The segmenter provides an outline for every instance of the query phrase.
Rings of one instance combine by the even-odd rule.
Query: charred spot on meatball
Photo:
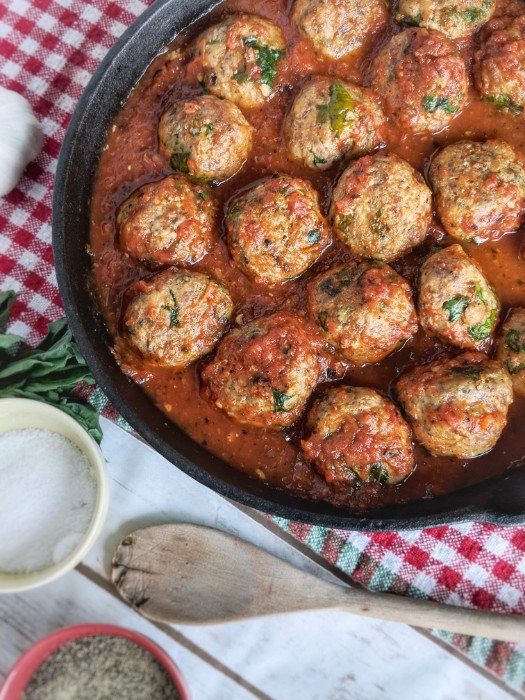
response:
[[[521,115],[525,105],[525,15],[514,16],[501,16],[494,19],[482,30],[482,43],[474,58],[473,71],[475,85],[484,100],[494,105],[495,109],[516,115]]]
[[[441,357],[426,365],[418,367],[401,377],[397,384],[397,393],[418,441],[433,455],[456,457],[460,459],[470,459],[485,453],[494,447],[506,425],[508,409],[513,400],[512,383],[509,375],[502,363],[489,359],[483,354],[475,352],[466,352],[454,358]]]
[[[405,161],[394,154],[380,154],[366,156],[350,164],[341,176],[334,190],[330,212],[331,221],[338,236],[347,245],[351,252],[361,257],[390,261],[422,243],[425,238],[432,215],[431,193],[422,176]]]
[[[386,264],[372,261],[353,262],[331,269],[315,278],[308,286],[308,304],[311,315],[321,329],[327,341],[340,352],[347,361],[354,365],[379,362],[392,352],[400,347],[416,333],[418,325],[410,288],[405,280]]]
[[[511,377],[514,391],[521,396],[525,396],[525,308],[516,308],[512,309],[503,326],[497,344],[497,357],[505,366]]]
[[[345,386],[339,386],[330,389],[315,402],[308,415],[307,422],[308,437],[302,441],[302,449],[307,460],[311,462],[328,483],[342,484],[351,487],[359,487],[363,482],[379,484],[383,486],[396,484],[406,478],[414,466],[410,428],[394,404],[374,389]]]
[[[317,193],[307,181],[283,175],[266,180],[234,200],[229,207],[226,219],[229,249],[236,264],[247,276],[258,283],[273,286],[278,285],[301,274],[314,263],[331,240],[330,229],[320,211]]]
[[[460,240],[472,240],[478,243],[488,240],[496,240],[504,234],[519,228],[525,209],[525,171],[522,157],[506,142],[494,139],[484,142],[462,141],[447,146],[434,157],[429,173],[429,177],[435,194],[437,212],[447,233]]]
[[[218,207],[210,191],[205,185],[193,184],[186,176],[174,174],[159,181],[144,185],[137,190],[120,205],[117,214],[117,224],[121,249],[131,256],[154,267],[181,264],[193,264],[203,257],[213,246],[216,242],[215,226]]]
[[[297,26],[303,35],[310,39],[317,52],[331,59],[341,59],[358,50],[366,41],[377,27],[388,18],[385,1],[381,0],[369,0],[365,3],[360,0],[347,0],[343,2],[336,0],[295,0],[291,15],[292,22]]]
[[[251,152],[253,128],[248,122],[238,107],[231,102],[211,95],[204,95],[177,102],[162,115],[159,124],[159,137],[161,150],[170,160],[171,167],[175,170],[199,178],[219,182],[227,179],[239,171]]]
[[[371,91],[338,79],[318,76],[304,84],[296,96],[284,123],[284,135],[289,153],[296,160],[309,167],[323,170],[329,168],[344,156],[356,156],[371,152],[381,144],[385,118]]]
[[[174,368],[182,368],[211,351],[226,331],[233,311],[233,304],[226,287],[204,274],[175,268],[170,268],[148,279],[137,282],[130,289],[131,299],[124,312],[123,323],[125,334],[130,344],[147,360],[159,365]]]
[[[211,94],[228,99],[244,109],[262,106],[272,95],[280,61],[285,53],[285,40],[281,29],[269,21],[250,15],[241,15],[228,18],[222,22],[207,29],[195,40],[193,65],[197,79]]]
[[[417,26],[440,31],[451,39],[457,39],[467,37],[477,32],[480,27],[490,19],[495,9],[495,0],[399,0],[398,11],[396,15],[396,21],[412,26]]]
[[[372,86],[383,99],[385,111],[391,117],[405,130],[412,133],[439,131],[448,125],[464,106],[467,97],[468,85],[465,64],[455,44],[442,33],[434,30],[412,28],[405,30],[391,38],[374,59],[372,67]]]
[[[458,347],[466,349],[482,349],[493,336],[499,315],[500,306],[498,298],[477,263],[465,253],[461,245],[455,244],[431,254],[422,265],[419,282],[418,310],[421,326],[426,332]]]
[[[306,402],[326,369],[320,351],[321,344],[313,339],[312,330],[293,313],[285,311],[255,320],[231,331],[219,345],[215,359],[202,370],[202,379],[213,402],[230,416],[240,423],[266,428],[278,428],[290,426],[297,420],[304,409]]]

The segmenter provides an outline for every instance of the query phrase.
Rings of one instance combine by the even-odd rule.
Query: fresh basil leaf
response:
[[[495,323],[497,315],[496,309],[493,309],[485,321],[470,328],[469,331],[470,336],[476,341],[481,341],[486,339],[489,337]]]
[[[374,483],[378,483],[382,485],[386,484],[389,478],[389,474],[387,470],[381,462],[376,462],[371,465],[367,481]]]
[[[8,291],[4,292],[0,292],[0,333],[4,333],[8,323],[10,314],[11,308],[15,301],[18,295],[13,291]]]

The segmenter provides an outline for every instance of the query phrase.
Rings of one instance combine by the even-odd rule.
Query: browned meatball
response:
[[[498,109],[507,111],[517,115],[521,114],[525,105],[525,14],[516,17],[508,16],[502,16],[492,20],[483,32],[484,41],[480,49],[476,52],[473,68],[475,86],[485,100],[494,104]]]
[[[281,29],[269,21],[250,15],[231,16],[204,31],[196,40],[194,46],[194,65],[197,80],[203,83],[209,93],[226,98],[238,105],[245,108],[257,107],[264,104],[272,93],[279,62],[285,52],[285,40]]]
[[[493,448],[506,425],[508,409],[513,399],[512,384],[508,373],[500,362],[489,360],[485,355],[475,352],[466,352],[452,359],[440,358],[426,365],[418,367],[400,378],[397,384],[397,393],[418,440],[434,455],[449,456],[465,459],[476,457]]]
[[[208,188],[204,186],[194,184],[182,175],[171,175],[157,182],[146,184],[134,192],[119,208],[117,215],[117,222],[121,249],[130,255],[153,266],[184,264],[194,263],[204,256],[216,242],[215,226],[217,213],[217,205]]]
[[[417,330],[417,318],[408,283],[385,263],[366,261],[360,262],[352,261],[338,268],[331,269],[315,278],[308,287],[308,301],[310,312],[323,331],[326,338],[353,365],[379,362],[390,353],[404,344]]]
[[[378,54],[373,63],[372,70],[372,85],[383,99],[386,112],[406,131],[416,133],[425,131],[436,132],[447,126],[464,105],[467,95],[468,85],[465,64],[455,44],[442,33],[434,30],[412,28],[393,36],[387,44]]]
[[[332,59],[340,59],[352,53],[361,47],[376,27],[387,19],[386,5],[383,0],[368,0],[364,2],[360,0],[295,0],[291,16],[292,21],[300,30],[303,34],[311,40],[316,51]]]
[[[426,259],[421,270],[419,282],[418,311],[421,325],[425,331],[461,348],[482,348],[493,335],[498,319],[500,305],[496,295],[477,263],[466,254],[460,245],[455,244],[433,254]]]
[[[327,77],[315,77],[302,87],[296,96],[284,123],[284,134],[289,153],[296,160],[310,167],[323,170],[330,167],[343,156],[354,156],[371,152],[381,143],[384,124],[384,116],[371,91],[341,80]]]
[[[396,21],[408,24],[441,31],[451,39],[456,39],[469,36],[476,32],[482,25],[490,19],[495,9],[495,0],[399,0],[398,11],[396,15]]]
[[[505,322],[497,346],[497,356],[500,361],[503,362],[511,376],[514,391],[520,395],[525,396],[525,308],[514,308],[511,312]]]
[[[220,344],[215,359],[202,370],[202,378],[215,404],[238,422],[266,428],[276,428],[288,426],[296,421],[324,371],[324,366],[319,354],[319,345],[312,340],[310,329],[292,312],[281,312],[254,321],[231,331]]]
[[[309,435],[302,443],[303,453],[328,483],[338,483],[359,486],[361,482],[378,483],[382,485],[391,485],[403,480],[412,471],[414,464],[410,429],[393,403],[373,389],[338,386],[330,389],[315,402],[308,415],[307,424]]]
[[[330,229],[320,211],[317,193],[307,181],[283,175],[265,181],[235,199],[229,208],[226,220],[229,248],[237,265],[245,274],[258,283],[274,286],[298,276],[314,263],[331,240]]]
[[[371,156],[366,156],[350,164],[341,176],[334,190],[330,213],[331,219],[337,234],[353,253],[363,257],[389,261],[407,252],[425,239],[432,214],[431,193],[422,176],[405,161],[394,154],[387,155],[382,153]]]
[[[461,240],[473,240],[479,243],[488,240],[495,240],[503,234],[519,227],[525,207],[525,171],[522,158],[509,144],[500,140],[491,140],[481,143],[464,140],[447,146],[437,154],[432,163],[429,175],[435,195],[437,211],[448,234]]]
[[[191,271],[170,268],[148,279],[137,282],[131,288],[132,297],[124,313],[123,324],[129,342],[148,360],[163,366],[182,368],[212,350],[227,329],[233,308],[232,300],[226,288],[206,275]]]
[[[200,178],[221,181],[227,179],[241,169],[251,150],[253,129],[241,112],[233,103],[210,95],[203,95],[197,97],[177,102],[162,115],[159,124],[159,138],[162,152],[168,156],[173,169]]]

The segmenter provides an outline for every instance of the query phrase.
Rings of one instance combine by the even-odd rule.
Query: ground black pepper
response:
[[[98,635],[75,640],[65,644],[48,657],[36,670],[20,700],[179,700],[180,696],[168,673],[148,650],[127,638],[111,635]]]

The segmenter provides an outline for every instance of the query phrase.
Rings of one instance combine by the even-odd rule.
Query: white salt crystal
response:
[[[91,522],[96,500],[96,484],[89,460],[74,444],[64,437],[51,431],[30,428],[0,433],[0,571],[8,573],[22,573],[39,570],[62,560],[74,550]]]

